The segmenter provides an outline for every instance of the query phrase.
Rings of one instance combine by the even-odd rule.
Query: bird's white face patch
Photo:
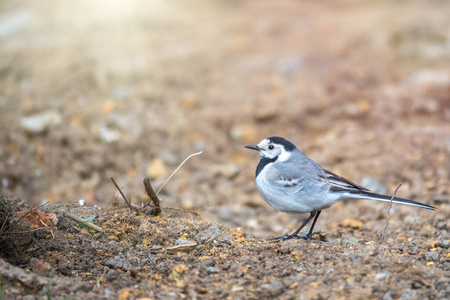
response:
[[[291,153],[285,150],[283,146],[283,150],[282,152],[278,157],[278,161],[280,162],[284,162],[288,160],[290,158],[291,154]]]
[[[285,161],[289,158],[291,154],[287,151],[285,149],[283,145],[271,142],[269,139],[264,139],[257,145],[260,149],[259,152],[260,157],[263,158],[273,159],[277,156],[279,161]]]

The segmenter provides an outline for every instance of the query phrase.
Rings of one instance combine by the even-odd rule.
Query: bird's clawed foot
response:
[[[282,236],[276,237],[275,236],[274,240],[281,240],[283,241],[295,238],[298,239],[306,240],[310,239],[312,235],[309,234],[305,235],[291,234],[289,235],[287,234]]]

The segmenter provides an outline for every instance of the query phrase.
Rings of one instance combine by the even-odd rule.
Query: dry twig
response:
[[[126,198],[126,197],[119,186],[118,186],[113,177],[110,178],[113,183],[120,193],[126,203],[131,211],[133,210],[131,205],[131,201]]]
[[[89,227],[99,232],[105,233],[104,232],[104,230],[100,227],[88,221],[86,221],[79,217],[75,215],[65,211],[64,210],[63,214],[68,217],[72,218],[72,219]]]
[[[397,187],[393,195],[390,200],[389,206],[387,214],[387,218],[385,226],[381,234],[379,242],[381,242],[384,240],[386,231],[389,224],[390,218],[390,213],[392,206],[393,200],[396,196],[398,190],[402,184],[400,183]]]
[[[144,178],[143,183],[147,194],[153,203],[154,207],[152,211],[151,210],[151,214],[157,216],[161,213],[160,200],[157,196],[162,189],[166,184],[174,175],[181,167],[187,160],[194,156],[198,155],[202,153],[202,151],[195,153],[188,156],[174,171],[162,185],[158,190],[156,194],[151,185],[150,180],[148,177]]]
[[[154,207],[154,209],[152,212],[153,215],[158,216],[161,212],[160,204],[160,200],[157,195],[154,191],[151,185],[150,180],[147,176],[143,181],[146,193],[149,197],[153,203]]]
[[[188,156],[175,170],[162,185],[158,190],[156,193],[157,196],[159,193],[166,184],[173,176],[181,167],[184,163],[192,157],[198,155],[202,154],[203,151],[199,151],[201,152],[194,153]]]

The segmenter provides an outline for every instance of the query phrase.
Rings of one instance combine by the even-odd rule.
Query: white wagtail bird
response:
[[[311,238],[315,224],[322,210],[327,208],[341,200],[348,199],[364,199],[390,202],[392,197],[385,195],[373,193],[366,189],[334,173],[324,169],[315,162],[300,152],[294,144],[281,137],[271,137],[261,141],[258,145],[250,145],[244,147],[259,151],[260,161],[256,170],[256,185],[263,198],[274,208],[280,211],[295,214],[310,212],[310,215],[294,233],[274,238],[285,240],[294,238],[303,239]],[[405,204],[427,209],[434,210],[434,207],[411,200],[395,197],[391,202]],[[297,235],[313,218],[313,223],[306,235]]]

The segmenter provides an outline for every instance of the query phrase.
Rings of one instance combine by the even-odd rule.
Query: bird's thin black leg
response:
[[[304,239],[308,239],[310,237],[306,237],[311,234],[312,234],[312,229],[310,229],[310,232],[305,236],[298,236],[298,234],[303,228],[305,226],[310,222],[310,220],[316,216],[316,217],[314,220],[312,228],[314,225],[320,212],[316,215],[316,211],[312,211],[310,214],[310,215],[303,223],[294,233],[290,235],[286,235],[274,238],[276,240],[283,239],[281,240],[286,240],[294,238]]]
[[[313,230],[317,220],[321,212],[322,211],[317,211],[317,214],[316,214],[311,227],[310,228],[310,229],[307,235],[301,236],[297,238],[303,238],[304,236],[304,239],[308,239],[312,237]]]

